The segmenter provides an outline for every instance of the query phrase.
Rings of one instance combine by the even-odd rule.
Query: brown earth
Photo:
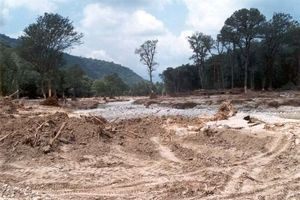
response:
[[[46,112],[38,115],[23,111],[18,108],[19,112],[2,115],[0,121],[0,199],[151,199],[267,199],[300,199],[300,124],[291,122],[282,124],[266,124],[260,128],[237,129],[226,126],[206,125],[213,120],[227,119],[236,113],[232,104],[227,101],[220,107],[218,114],[210,117],[192,118],[178,116],[174,117],[149,117],[108,122],[101,117],[89,116],[78,116],[72,117],[72,113],[61,110],[57,112]]]

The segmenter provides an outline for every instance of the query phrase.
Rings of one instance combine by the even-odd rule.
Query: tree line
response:
[[[250,9],[241,9],[234,12],[229,18],[225,20],[224,25],[214,40],[212,36],[200,32],[196,32],[187,38],[193,53],[190,58],[193,62],[193,65],[185,65],[175,68],[167,68],[162,74],[162,78],[164,82],[166,91],[169,93],[184,92],[199,89],[215,89],[238,88],[244,88],[245,94],[248,89],[271,90],[279,88],[294,88],[300,85],[300,29],[299,22],[294,19],[290,14],[280,13],[274,13],[271,19],[267,20],[265,16],[255,7]]]

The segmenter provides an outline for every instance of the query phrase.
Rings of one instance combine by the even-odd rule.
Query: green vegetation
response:
[[[19,49],[23,57],[28,61],[33,64],[35,70],[40,74],[41,78],[41,91],[46,99],[45,89],[45,85],[47,82],[48,97],[52,97],[52,91],[57,89],[53,85],[57,77],[58,69],[62,65],[63,61],[63,51],[70,48],[75,45],[80,43],[80,41],[83,36],[82,34],[76,32],[72,24],[68,18],[65,18],[57,14],[50,14],[46,13],[42,16],[38,17],[37,22],[30,25],[24,30],[24,35],[20,37],[21,43]]]
[[[24,33],[18,40],[10,38],[4,35],[0,34],[0,96],[8,95],[18,90],[20,95],[32,98],[40,97],[41,95],[45,98],[53,95],[61,97],[69,96],[70,97],[87,97],[100,94],[109,96],[126,94],[130,92],[130,86],[141,83],[145,81],[131,70],[115,63],[79,57],[70,55],[62,52],[74,45],[78,45],[83,35],[75,31],[71,21],[57,14],[52,14],[46,13],[42,16],[38,17],[37,21],[25,28]],[[93,87],[99,82],[105,83],[105,92],[97,90]]]
[[[193,52],[191,59],[194,61],[194,66],[188,65],[184,65],[174,69],[170,68],[166,69],[162,74],[166,91],[171,93],[191,91],[197,89],[221,89],[238,87],[239,88],[243,87],[246,94],[248,88],[255,89],[270,90],[280,88],[286,89],[299,87],[300,83],[300,28],[299,23],[292,18],[289,14],[279,13],[275,13],[271,19],[267,21],[264,15],[257,9],[242,9],[235,12],[226,20],[220,32],[214,41],[211,36],[198,32],[187,38]]]
[[[111,97],[116,96],[125,95],[129,88],[116,73],[111,75],[105,76],[103,80],[98,80],[94,81],[93,86],[92,84],[92,89],[97,96],[107,96]]]
[[[68,54],[64,54],[64,59],[66,64],[63,66],[66,68],[73,66],[77,64],[78,65],[83,69],[87,76],[88,76],[93,79],[103,79],[105,76],[114,74],[115,72],[127,85],[131,86],[140,82],[144,82],[145,80],[135,73],[130,69],[114,63],[113,62],[109,62],[93,59],[74,56]]]

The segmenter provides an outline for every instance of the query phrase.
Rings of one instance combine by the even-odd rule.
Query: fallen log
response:
[[[60,135],[66,124],[66,122],[64,122],[57,133],[54,138],[50,139],[49,144],[51,146],[52,146],[54,142]]]
[[[16,132],[12,132],[4,136],[0,139],[0,143],[1,142],[11,135],[12,135]]]

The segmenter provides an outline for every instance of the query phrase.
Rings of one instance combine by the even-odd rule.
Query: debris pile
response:
[[[18,106],[9,98],[4,97],[6,98],[1,98],[0,101],[0,113],[3,114],[12,114],[17,112],[17,108]]]
[[[49,97],[41,102],[40,101],[40,105],[49,106],[59,107],[60,106],[58,102],[58,98],[53,96],[54,97]]]
[[[198,104],[194,102],[186,101],[188,102],[179,103],[175,103],[171,104],[172,109],[173,108],[180,109],[190,109],[196,107]]]
[[[80,118],[71,118],[65,113],[61,113],[57,112],[57,113],[43,117],[37,117],[27,118],[19,117],[10,119],[9,123],[3,123],[8,119],[2,118],[0,120],[0,126],[1,130],[0,135],[0,142],[2,146],[6,146],[8,153],[12,153],[12,152],[24,154],[31,154],[48,153],[58,151],[60,146],[63,144],[86,144],[99,141],[102,141],[102,138],[111,138],[109,130],[104,130],[107,122],[103,117],[87,116]]]
[[[230,117],[235,116],[235,115],[237,112],[232,104],[232,102],[230,101],[224,101],[220,106],[217,113],[214,115],[213,120],[225,120],[229,118]]]

